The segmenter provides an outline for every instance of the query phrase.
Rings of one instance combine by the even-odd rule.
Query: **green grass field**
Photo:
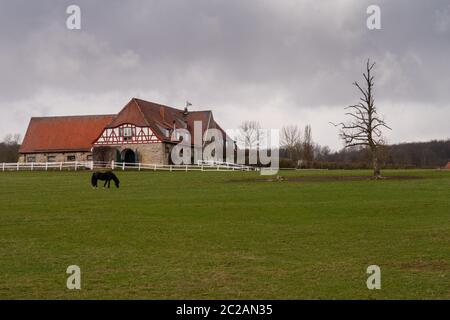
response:
[[[279,182],[253,181],[262,178],[255,172],[116,172],[122,181],[120,189],[94,190],[89,186],[90,172],[0,172],[0,299],[106,299],[111,298],[168,299],[450,299],[450,172],[426,171],[383,171],[386,176],[416,176],[422,179],[370,181],[288,181],[296,176],[355,175],[370,175],[369,171],[282,171],[288,180]],[[366,267],[372,264],[381,266],[382,290],[368,290],[366,286]],[[82,290],[66,289],[66,267],[74,264],[81,267]]]

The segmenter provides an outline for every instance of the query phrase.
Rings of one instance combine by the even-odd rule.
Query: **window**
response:
[[[36,157],[34,156],[27,156],[26,161],[27,162],[31,163],[36,162]]]
[[[68,157],[67,155],[67,160],[68,162],[72,162],[76,161],[76,159],[75,155],[69,155]]]
[[[55,162],[56,160],[56,156],[52,155],[48,156],[47,157],[47,162]]]
[[[126,137],[131,137],[132,135],[132,128],[130,127],[125,127],[127,128],[123,128],[123,136]]]
[[[91,155],[87,155],[86,159],[88,160],[86,161],[92,161],[93,160],[93,156]]]
[[[124,128],[119,128],[119,135],[122,136],[124,141],[130,141],[134,135],[134,128],[130,127],[122,127]]]

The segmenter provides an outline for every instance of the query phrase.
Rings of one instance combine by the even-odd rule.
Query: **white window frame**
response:
[[[124,138],[128,138],[133,136],[133,131],[131,127],[124,127],[123,129],[122,127],[123,136]]]
[[[26,158],[26,162],[28,163],[32,163],[36,162],[36,156],[27,156]]]

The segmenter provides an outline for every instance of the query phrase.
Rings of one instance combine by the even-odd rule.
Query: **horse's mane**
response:
[[[120,182],[116,175],[112,172],[109,172],[113,181],[116,183],[119,183]]]

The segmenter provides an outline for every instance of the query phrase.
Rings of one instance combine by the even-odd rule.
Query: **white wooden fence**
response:
[[[113,161],[109,162],[86,161],[82,162],[75,161],[73,162],[46,162],[40,163],[36,162],[22,163],[1,163],[1,171],[47,171],[51,170],[55,171],[71,170],[69,171],[86,170],[103,170],[107,169],[118,170],[134,170],[139,171],[143,170],[162,171],[258,171],[259,169],[255,167],[241,165],[230,163],[212,162],[214,163],[200,162],[196,165],[167,165],[155,164],[135,163],[117,162]]]

